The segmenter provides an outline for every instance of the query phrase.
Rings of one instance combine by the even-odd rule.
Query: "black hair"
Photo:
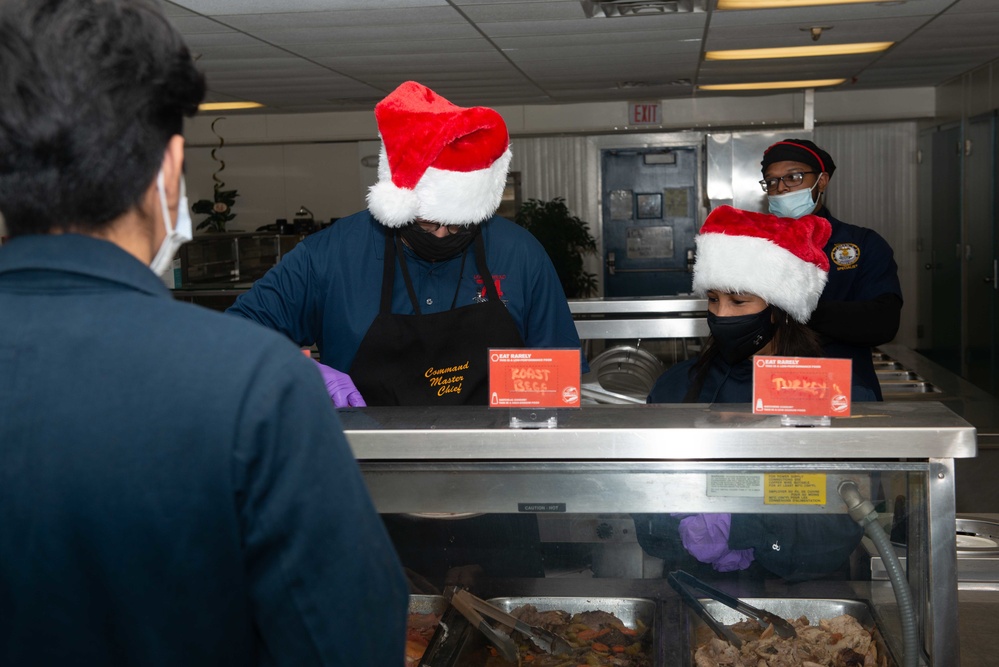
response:
[[[780,308],[771,305],[774,321],[773,349],[771,355],[778,356],[816,357],[823,355],[821,342],[817,333],[806,325],[797,321]],[[720,352],[713,337],[709,337],[705,346],[689,373],[690,385],[683,402],[690,403],[699,402],[699,396],[707,377],[709,370]]]
[[[162,13],[156,0],[1,0],[0,5],[0,145],[0,208],[11,235],[42,234],[60,230],[94,233],[137,204],[160,168],[169,138],[183,131],[183,116],[194,116],[205,92],[205,82],[181,38]]]

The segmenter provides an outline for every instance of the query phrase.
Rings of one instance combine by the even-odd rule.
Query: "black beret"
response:
[[[818,171],[827,173],[831,177],[835,169],[835,165],[830,155],[811,141],[803,139],[786,139],[773,144],[765,150],[762,162],[762,170],[765,174],[767,167],[772,163],[784,161],[793,161],[807,164]]]

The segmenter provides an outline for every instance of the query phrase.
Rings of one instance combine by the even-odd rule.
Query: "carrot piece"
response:
[[[612,651],[616,653],[622,653],[625,651],[625,647],[622,645],[615,645],[611,647]]]
[[[590,628],[585,630],[579,631],[576,635],[577,640],[586,641],[597,637],[601,635],[601,631],[595,628]]]
[[[610,651],[610,648],[605,644],[598,642],[591,643],[591,647],[594,651],[603,652],[605,653]]]

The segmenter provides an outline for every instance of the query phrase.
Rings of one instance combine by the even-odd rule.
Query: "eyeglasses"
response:
[[[778,187],[778,183],[782,182],[787,188],[793,188],[801,184],[806,174],[814,174],[822,172],[809,171],[807,172],[798,172],[785,175],[781,177],[777,177],[769,178],[759,181],[761,186],[765,192],[772,192],[776,191]]]
[[[470,232],[469,228],[463,225],[445,225],[440,223],[421,221],[417,220],[415,223],[420,230],[427,233],[434,234],[442,227],[446,228],[448,234],[453,235]]]

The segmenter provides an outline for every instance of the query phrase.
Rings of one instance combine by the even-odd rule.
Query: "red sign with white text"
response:
[[[490,407],[513,408],[580,408],[580,349],[489,349],[489,365]]]
[[[774,356],[754,356],[753,361],[754,366],[753,389],[753,414],[769,414],[842,417],[850,416],[851,400],[852,361],[848,359]]]

